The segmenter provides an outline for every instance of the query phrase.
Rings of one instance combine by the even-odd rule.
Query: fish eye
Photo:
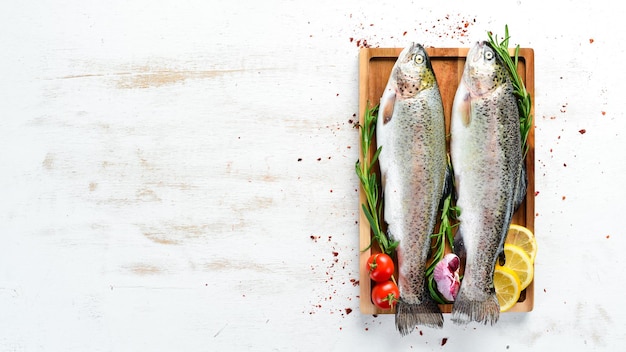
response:
[[[490,60],[493,59],[494,55],[495,54],[491,51],[486,51],[484,55],[484,56],[486,60]]]
[[[415,63],[420,64],[422,64],[424,61],[424,56],[420,54],[416,54],[418,55],[415,55],[414,59]]]

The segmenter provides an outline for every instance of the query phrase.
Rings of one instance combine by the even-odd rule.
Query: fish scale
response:
[[[431,238],[437,219],[438,208],[442,198],[448,173],[443,106],[439,89],[430,61],[423,47],[414,43],[402,51],[394,65],[380,103],[377,125],[377,144],[382,147],[379,157],[384,198],[384,217],[390,237],[400,243],[396,250],[398,265],[398,284],[400,296],[396,312],[396,327],[402,335],[408,334],[418,325],[441,327],[443,323],[443,316],[438,306],[432,299],[426,286],[425,271],[430,249]]]
[[[455,239],[455,251],[465,262],[463,280],[452,310],[452,319],[455,323],[464,324],[474,321],[494,324],[499,319],[500,307],[495,294],[493,279],[495,263],[503,254],[503,247],[513,214],[525,196],[526,178],[522,153],[517,102],[509,75],[500,59],[487,42],[478,42],[471,49],[467,57],[461,81],[455,95],[452,112],[450,152],[455,176],[456,204],[460,209],[459,226]]]

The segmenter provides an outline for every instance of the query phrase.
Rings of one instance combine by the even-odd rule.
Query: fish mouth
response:
[[[486,41],[478,41],[471,49],[469,53],[468,54],[468,58],[469,58],[471,62],[475,63],[481,59],[483,55],[485,45],[487,44]]]
[[[399,56],[399,59],[400,57],[402,63],[406,63],[410,61],[418,45],[416,42],[411,42],[411,45],[406,47],[402,51]]]

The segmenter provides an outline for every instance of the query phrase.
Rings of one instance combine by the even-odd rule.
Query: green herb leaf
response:
[[[371,158],[369,156],[374,136],[378,110],[378,105],[371,108],[366,108],[363,125],[360,126],[361,138],[361,148],[363,155],[363,162],[357,161],[355,165],[355,169],[366,197],[367,202],[362,205],[362,210],[368,221],[373,234],[373,238],[378,244],[382,252],[392,255],[400,242],[390,240],[383,232],[380,223],[382,216],[382,207],[381,192],[374,168],[380,154],[382,147],[378,147]],[[372,244],[371,244],[363,250],[369,249]]]
[[[432,298],[434,299],[436,303],[440,304],[444,304],[448,303],[446,301],[439,292],[437,288],[436,289],[436,284],[433,278],[433,277],[432,273],[428,278],[428,286],[429,292]]]
[[[522,150],[525,156],[529,149],[527,142],[528,135],[532,125],[533,117],[531,113],[532,104],[530,95],[526,89],[523,81],[517,71],[520,45],[515,46],[514,59],[511,59],[509,52],[509,34],[508,25],[505,25],[505,32],[504,39],[498,43],[497,35],[494,37],[491,32],[487,33],[489,39],[489,43],[506,65],[511,77],[514,88],[514,92],[518,99],[518,106],[520,114],[520,129],[522,145]]]

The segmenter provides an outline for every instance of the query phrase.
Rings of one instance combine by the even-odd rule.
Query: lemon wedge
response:
[[[534,271],[533,262],[525,251],[521,247],[511,244],[505,243],[504,248],[505,259],[506,258],[504,267],[506,267],[514,271],[517,275],[521,283],[521,290],[525,289],[533,281]],[[501,265],[496,264],[496,268]]]
[[[531,230],[523,226],[515,224],[511,224],[506,238],[506,243],[512,244],[517,246],[523,249],[527,253],[530,258],[533,263],[537,253],[537,245],[535,237]]]
[[[503,312],[507,311],[515,305],[519,299],[522,290],[521,287],[521,283],[517,274],[511,269],[507,267],[496,266],[494,273],[494,285],[497,299],[500,305],[500,311]]]

